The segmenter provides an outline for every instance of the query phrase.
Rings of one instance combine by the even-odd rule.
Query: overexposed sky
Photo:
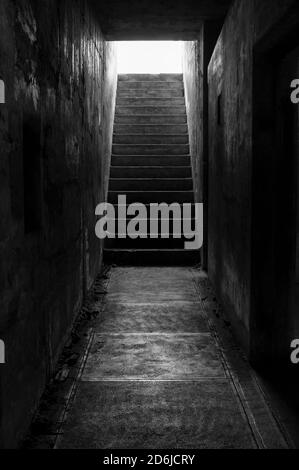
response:
[[[155,74],[160,73],[182,73],[182,41],[121,41],[123,42],[116,42],[118,62],[118,74],[129,73],[151,73]]]

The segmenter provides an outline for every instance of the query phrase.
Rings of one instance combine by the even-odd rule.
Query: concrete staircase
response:
[[[113,147],[108,202],[117,205],[119,195],[127,195],[127,204],[142,203],[149,207],[150,203],[194,203],[194,196],[189,147],[189,143],[183,81],[182,75],[141,75],[119,75],[113,142]],[[129,238],[105,241],[104,258],[106,262],[117,264],[143,264],[184,265],[198,263],[200,259],[199,251],[184,250],[185,237],[174,238],[171,222],[171,238],[167,239],[162,238],[160,228],[156,239],[145,238],[133,240]],[[194,207],[190,216],[194,226]]]

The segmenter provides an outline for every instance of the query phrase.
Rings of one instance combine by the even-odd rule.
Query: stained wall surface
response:
[[[265,336],[271,337],[269,320],[263,320],[263,309],[261,305],[253,310],[253,290],[254,278],[257,272],[263,272],[265,284],[261,284],[259,288],[268,304],[272,303],[266,284],[267,275],[263,256],[254,261],[256,272],[252,270],[255,248],[253,244],[254,234],[259,238],[262,230],[258,223],[252,223],[252,201],[257,188],[257,182],[253,175],[254,142],[253,137],[253,104],[256,98],[253,92],[254,53],[260,42],[266,40],[272,31],[284,33],[289,26],[286,20],[289,16],[295,19],[296,15],[291,13],[296,2],[290,1],[283,2],[236,0],[231,7],[215,49],[209,67],[209,244],[208,271],[241,340],[250,353],[263,341],[262,328]],[[271,161],[264,178],[264,189],[268,184],[271,172]],[[261,185],[260,200],[255,203],[261,208],[264,197]],[[256,316],[260,317],[259,328],[255,328]],[[266,241],[260,255],[266,253]],[[254,330],[255,342],[250,336]],[[261,120],[260,125],[268,125]],[[268,235],[272,230],[268,225]]]
[[[203,177],[202,173],[203,157],[203,73],[203,35],[199,35],[198,40],[184,42],[183,62],[186,106],[190,144],[190,150],[192,167],[196,202],[203,202]]]
[[[95,236],[95,206],[106,197],[110,157],[116,81],[114,47],[104,40],[98,21],[94,17],[85,0],[69,1],[2,0],[0,4],[0,78],[4,80],[6,88],[6,103],[0,106],[0,306],[0,337],[5,341],[7,367],[2,368],[0,377],[1,447],[14,447],[29,423],[45,384],[51,374],[84,297],[93,282],[101,264],[101,245]]]

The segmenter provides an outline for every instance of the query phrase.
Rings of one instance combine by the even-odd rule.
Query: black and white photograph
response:
[[[18,451],[12,455],[36,455],[42,463],[59,461],[63,451],[84,467],[202,467],[210,466],[217,451],[299,450],[299,1],[291,0],[0,0],[0,436],[1,462],[7,451]]]

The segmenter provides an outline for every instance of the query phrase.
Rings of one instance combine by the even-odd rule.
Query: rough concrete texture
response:
[[[220,449],[287,448],[288,445],[262,395],[248,363],[244,360],[233,341],[226,321],[216,322],[214,296],[210,290],[206,276],[194,269],[182,268],[114,268],[111,272],[105,300],[95,325],[93,339],[82,374],[77,384],[74,402],[69,403],[66,416],[56,441],[56,448],[79,449],[119,448],[126,449],[174,448]],[[189,331],[189,317],[193,315],[193,333]],[[134,322],[139,316],[148,320]],[[172,321],[168,324],[171,311],[173,315]],[[121,293],[117,299],[115,293]]]
[[[247,350],[253,355],[259,343],[260,354],[267,351],[267,346],[262,344],[263,337],[273,338],[269,331],[271,320],[262,319],[266,308],[259,308],[254,313],[252,307],[252,281],[255,274],[252,269],[252,255],[253,251],[252,234],[260,235],[260,227],[252,224],[252,199],[254,195],[256,181],[252,177],[253,148],[252,131],[253,107],[253,50],[259,41],[274,28],[284,31],[282,26],[287,12],[291,13],[296,2],[289,1],[283,2],[237,0],[231,7],[211,60],[209,67],[209,227],[209,243],[208,266],[209,274],[221,299],[232,318],[235,329]],[[263,332],[257,328],[254,333],[256,341],[253,345],[251,335],[256,315],[260,316],[259,328],[263,328]],[[269,305],[269,292],[266,284],[259,284],[259,291],[263,290],[265,302]],[[256,268],[260,273],[263,263],[263,250],[256,262]],[[258,205],[264,197],[262,188]],[[266,172],[270,175],[268,166]]]
[[[201,253],[201,261],[203,269],[207,269],[208,237],[208,147],[208,86],[207,71],[209,62],[221,29],[222,22],[202,22],[201,28],[198,34],[197,40],[184,42],[183,57],[184,86],[185,90],[188,127],[190,139],[190,150],[195,196],[195,202],[204,203],[204,243]]]
[[[186,0],[182,2],[170,0],[124,0],[90,0],[94,8],[95,13],[101,18],[101,22],[105,36],[110,40],[156,40],[167,39],[192,40],[197,38],[201,28],[201,21],[208,20],[223,19],[232,0],[223,0],[220,2],[216,0]]]
[[[99,25],[92,16],[85,1],[48,1],[38,2],[27,0],[3,0],[0,4],[0,75],[6,83],[6,104],[0,107],[0,143],[1,149],[0,188],[0,276],[1,280],[0,337],[5,341],[7,364],[1,371],[0,395],[1,399],[1,447],[15,447],[29,423],[45,384],[52,372],[59,354],[86,292],[93,282],[101,262],[101,248],[94,234],[95,217],[93,208],[104,198],[108,180],[107,170],[110,156],[116,80],[113,47],[104,41]]]
[[[83,304],[80,312],[76,320],[69,339],[65,346],[57,364],[53,377],[48,383],[42,396],[36,413],[27,434],[19,447],[25,449],[50,449],[54,447],[56,440],[61,428],[67,407],[71,400],[76,386],[76,381],[82,372],[82,368],[86,360],[85,353],[88,348],[92,338],[93,330],[97,325],[97,319],[104,301],[107,285],[109,281],[109,269],[104,265],[92,288],[89,292]]]
[[[200,39],[196,41],[189,41],[184,43],[183,63],[186,107],[188,123],[191,161],[193,174],[195,197],[195,202],[203,203],[203,113],[203,50],[204,46],[203,37],[203,31],[204,25],[199,35]]]

